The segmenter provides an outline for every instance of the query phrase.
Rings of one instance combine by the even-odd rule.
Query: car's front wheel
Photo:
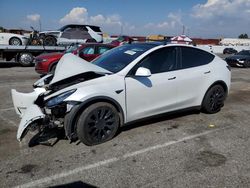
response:
[[[249,68],[250,66],[250,60],[246,60],[244,64],[245,69],[246,68]]]
[[[224,105],[224,101],[226,97],[226,93],[224,89],[221,85],[215,85],[209,89],[206,94],[203,100],[202,106],[202,110],[206,113],[212,114],[215,113],[219,112]]]
[[[77,123],[77,135],[80,141],[89,146],[92,145],[100,144],[109,140],[113,138],[118,130],[120,121],[119,114],[116,108],[112,105],[108,103],[104,102],[99,102],[94,104],[93,104],[86,108],[81,114]]]

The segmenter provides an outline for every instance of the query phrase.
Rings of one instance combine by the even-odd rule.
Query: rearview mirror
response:
[[[150,77],[151,75],[151,71],[148,69],[143,67],[139,67],[136,72],[135,75],[135,76],[146,77]]]

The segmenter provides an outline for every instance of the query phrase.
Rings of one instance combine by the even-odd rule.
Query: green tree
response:
[[[0,28],[0,32],[4,32],[5,30],[1,25]]]
[[[248,35],[246,34],[240,34],[238,37],[238,38],[243,39],[247,39],[248,37]]]

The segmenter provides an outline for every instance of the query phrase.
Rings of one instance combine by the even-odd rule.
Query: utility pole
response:
[[[120,35],[124,34],[123,33],[123,26],[121,22],[121,31]]]
[[[41,20],[40,18],[39,20],[39,27],[40,33],[42,31]]]

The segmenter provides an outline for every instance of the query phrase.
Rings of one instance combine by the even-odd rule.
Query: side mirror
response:
[[[136,72],[135,75],[135,76],[144,77],[150,77],[151,75],[151,71],[148,69],[143,67],[139,67]]]

